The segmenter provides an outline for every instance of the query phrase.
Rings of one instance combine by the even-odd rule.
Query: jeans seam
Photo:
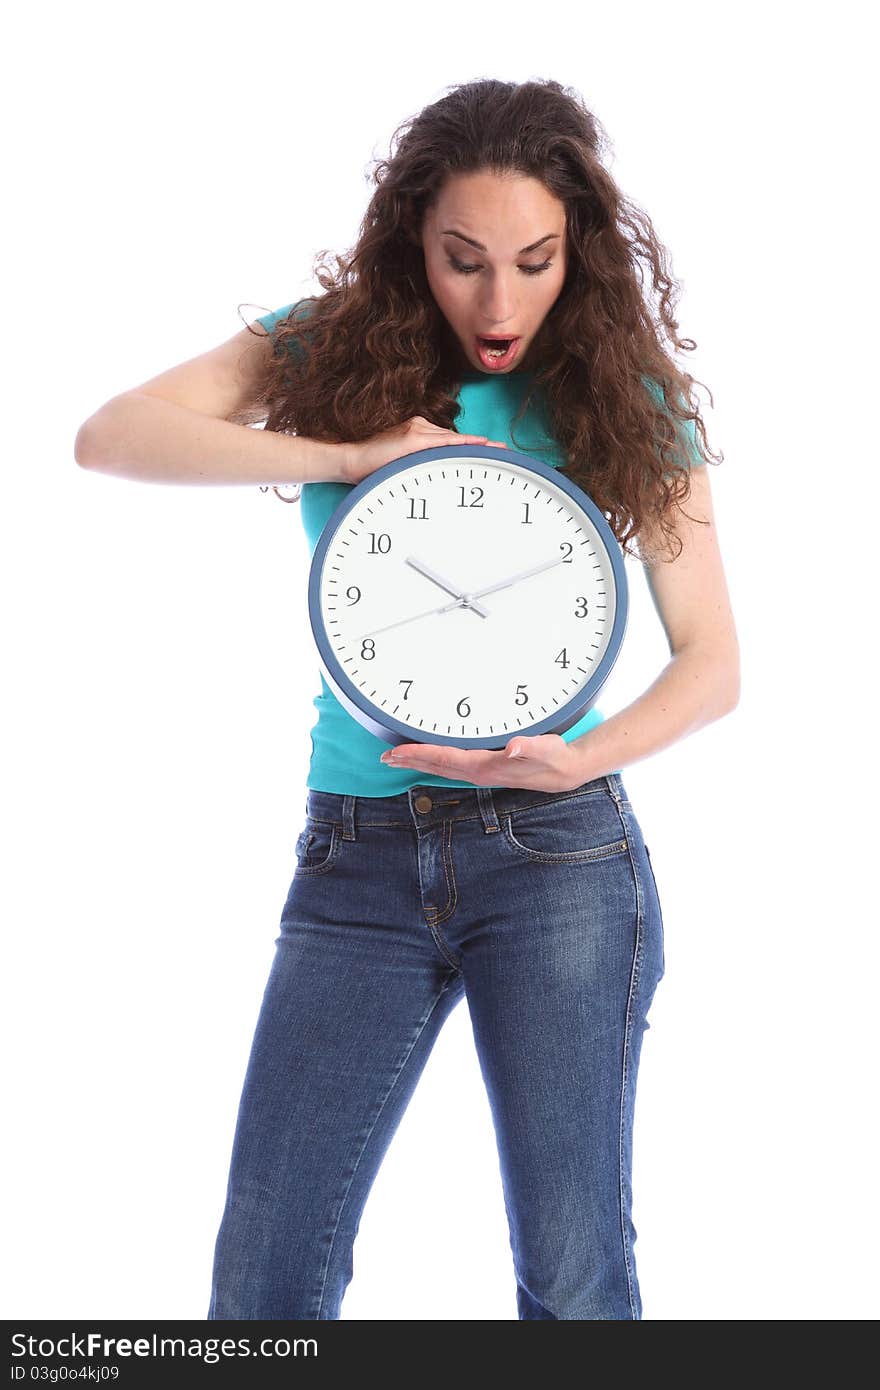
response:
[[[619,1123],[618,1168],[618,1195],[620,1228],[628,1295],[632,1317],[636,1321],[631,1252],[626,1230],[624,1192],[623,1188],[624,1166],[624,1140],[627,1094],[629,1080],[634,999],[641,972],[644,930],[643,913],[643,897],[639,877],[633,860],[632,849],[628,843],[629,855],[636,892],[636,936],[627,998],[623,1047]],[[629,839],[622,799],[618,798],[618,810],[628,839]]]
[[[451,981],[447,980],[435,996],[399,1066],[394,1074],[368,1132],[363,1141],[358,1158],[347,1184],[339,1209],[329,1244],[321,1284],[317,1313],[318,1320],[323,1309],[328,1274],[340,1222],[357,1172],[373,1132],[415,1047],[428,1024],[442,997],[448,988]]]
[[[443,843],[442,856],[447,892],[447,902],[442,912],[436,910],[435,917],[435,924],[448,919],[454,912],[457,905],[457,887],[452,859],[452,820],[446,820],[443,826]]]
[[[426,922],[432,938],[442,958],[456,973],[460,973],[461,967],[461,962],[452,955],[436,925],[438,920],[435,909],[427,909]]]
[[[425,906],[426,921],[433,940],[443,958],[456,972],[460,972],[462,962],[453,955],[444,938],[438,929],[438,924],[452,916],[457,904],[457,884],[455,879],[451,848],[453,821],[447,820],[442,823],[443,843],[442,856],[447,893],[447,902],[442,913],[438,907]],[[447,859],[447,826],[448,830],[449,854]],[[450,871],[452,879],[450,888]]]

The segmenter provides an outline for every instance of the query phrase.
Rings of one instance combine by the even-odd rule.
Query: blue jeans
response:
[[[306,817],[245,1076],[233,1144],[227,1194],[214,1252],[209,1319],[337,1319],[353,1267],[353,1246],[370,1188],[445,1019],[465,994],[497,1141],[520,1319],[639,1319],[642,1311],[633,1252],[631,1173],[637,1067],[648,1009],[664,969],[662,913],[647,848],[619,771],[561,793],[512,789],[415,787],[400,795],[374,798],[307,790]]]

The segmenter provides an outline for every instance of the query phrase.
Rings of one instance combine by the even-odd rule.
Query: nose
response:
[[[484,282],[487,286],[480,306],[487,332],[500,333],[508,322],[515,319],[516,311],[516,299],[513,286],[504,276],[497,275]]]

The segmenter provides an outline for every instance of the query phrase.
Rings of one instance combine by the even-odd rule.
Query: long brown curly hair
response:
[[[516,419],[525,413],[534,392],[542,392],[547,419],[566,459],[565,471],[601,509],[623,549],[653,521],[668,543],[675,540],[670,515],[690,494],[685,423],[691,421],[692,448],[703,461],[724,459],[710,452],[690,373],[676,366],[671,353],[695,350],[695,340],[679,337],[674,310],[681,290],[647,214],[624,196],[602,163],[609,137],[577,93],[550,79],[512,83],[483,78],[456,86],[395,130],[390,158],[374,161],[372,194],[354,249],[346,256],[317,253],[314,272],[325,294],[306,299],[274,329],[275,345],[259,387],[268,429],[334,442],[361,442],[418,414],[445,428],[455,428],[461,356],[455,337],[429,289],[420,237],[422,219],[448,176],[477,172],[516,173],[537,179],[565,205],[569,254],[565,283],[535,337],[536,368]],[[646,378],[655,383],[656,396],[644,386]],[[649,554],[640,538],[640,559]]]

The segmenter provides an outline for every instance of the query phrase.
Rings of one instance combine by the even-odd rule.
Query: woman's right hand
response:
[[[434,447],[465,444],[493,445],[506,448],[507,444],[481,435],[467,434],[437,426],[421,416],[415,416],[398,426],[393,427],[361,442],[347,444],[344,465],[345,481],[353,485],[386,464],[407,454]]]

